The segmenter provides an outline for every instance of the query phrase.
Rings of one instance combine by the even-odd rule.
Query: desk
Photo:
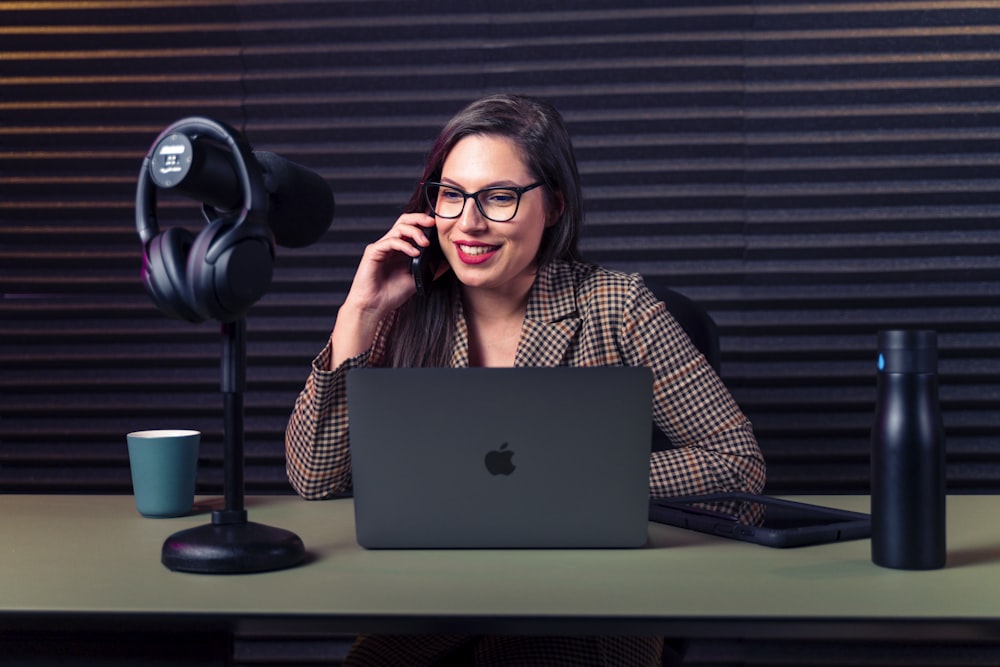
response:
[[[354,543],[352,500],[309,502],[289,496],[247,498],[251,520],[295,531],[307,545],[309,563],[291,570],[247,575],[201,575],[170,572],[158,562],[163,539],[175,531],[207,522],[216,499],[200,499],[197,514],[177,519],[145,519],[136,514],[131,496],[0,496],[0,631],[50,628],[191,629],[225,632],[436,633],[655,634],[680,637],[901,638],[986,639],[1000,637],[1000,496],[950,496],[948,503],[948,567],[939,571],[909,572],[884,569],[870,563],[868,540],[780,551],[651,523],[649,547],[635,550],[415,551],[365,551]],[[803,500],[867,512],[868,497],[836,496]]]

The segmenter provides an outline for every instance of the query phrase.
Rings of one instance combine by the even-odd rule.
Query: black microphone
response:
[[[334,217],[335,201],[330,187],[322,177],[305,167],[269,152],[253,151],[253,156],[260,168],[268,198],[267,224],[279,246],[291,248],[306,247],[319,240],[329,228]],[[238,210],[245,198],[231,153],[203,137],[190,137],[182,132],[174,132],[163,138],[153,149],[148,171],[152,179],[159,188],[172,189],[223,212]]]

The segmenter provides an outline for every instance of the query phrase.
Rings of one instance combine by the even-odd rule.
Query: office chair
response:
[[[685,295],[661,283],[647,282],[647,286],[657,298],[664,302],[667,308],[684,330],[695,346],[706,358],[712,368],[719,374],[721,365],[721,356],[718,329],[716,323],[704,308]],[[652,452],[671,448],[669,441],[654,424],[651,447]]]

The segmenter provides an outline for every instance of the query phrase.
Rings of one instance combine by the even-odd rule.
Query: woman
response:
[[[576,247],[583,218],[578,174],[571,142],[559,113],[543,101],[516,95],[495,95],[470,104],[445,126],[430,153],[421,184],[392,228],[364,252],[350,290],[339,311],[329,343],[319,356],[293,411],[286,434],[287,472],[294,489],[306,499],[325,498],[350,488],[351,477],[345,383],[347,370],[361,366],[648,366],[654,373],[653,419],[675,447],[651,454],[650,491],[652,497],[725,491],[760,492],[766,468],[749,423],[714,372],[669,313],[637,277],[582,263]],[[559,650],[568,656],[574,642],[589,642],[582,654],[607,656],[608,664],[631,664],[658,650],[655,639],[573,639]],[[427,296],[416,296],[410,261],[431,244],[430,229],[434,228],[444,258]],[[481,659],[492,650],[510,654],[510,637],[500,649],[484,640],[474,647]],[[433,662],[456,644],[440,637],[442,643],[425,654]],[[367,648],[389,650],[390,638],[373,638]],[[415,639],[403,643],[414,650],[407,662],[417,664]],[[366,652],[363,640],[354,651],[359,660]]]

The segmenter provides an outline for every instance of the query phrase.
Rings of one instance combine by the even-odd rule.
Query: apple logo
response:
[[[510,475],[516,468],[512,461],[515,451],[507,449],[508,443],[506,442],[501,445],[499,449],[489,451],[485,456],[485,464],[488,471],[493,475]]]

